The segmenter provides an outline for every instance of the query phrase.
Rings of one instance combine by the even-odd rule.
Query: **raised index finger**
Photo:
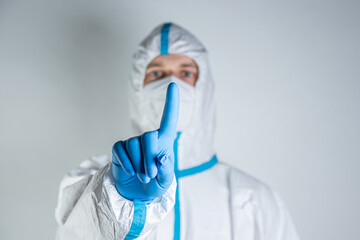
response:
[[[176,131],[177,124],[179,112],[179,90],[177,84],[173,82],[168,85],[165,104],[161,121],[159,132],[159,136],[166,135],[171,137],[175,135]]]

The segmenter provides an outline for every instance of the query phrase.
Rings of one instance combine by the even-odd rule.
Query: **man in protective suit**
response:
[[[61,182],[56,217],[58,224],[57,239],[167,239],[183,240],[187,239],[298,240],[297,233],[285,205],[276,192],[260,181],[219,161],[213,147],[215,127],[214,85],[205,48],[192,34],[175,24],[165,23],[154,29],[141,43],[134,54],[132,74],[130,80],[130,115],[135,137],[114,143],[111,159],[106,156],[93,157],[81,163],[78,168],[69,172]]]

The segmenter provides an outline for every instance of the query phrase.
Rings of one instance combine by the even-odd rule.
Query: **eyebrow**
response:
[[[161,63],[150,63],[147,68],[150,69],[148,68],[157,67],[161,67],[164,65]]]
[[[147,66],[147,70],[148,69],[155,67],[161,67],[164,65],[161,63],[151,63]],[[182,67],[187,68],[189,67],[190,68],[195,68],[197,67],[193,64],[184,63],[179,65]]]
[[[187,67],[193,68],[195,68],[197,67],[193,64],[182,64],[179,66],[184,67],[186,68]]]

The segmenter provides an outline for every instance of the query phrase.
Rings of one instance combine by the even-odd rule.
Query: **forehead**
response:
[[[197,66],[194,60],[184,55],[174,54],[170,54],[168,55],[160,55],[156,57],[148,64],[147,68],[155,67],[170,66],[192,65],[195,67]]]

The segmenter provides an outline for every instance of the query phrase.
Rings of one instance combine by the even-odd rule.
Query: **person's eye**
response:
[[[154,78],[159,78],[164,74],[160,71],[153,71],[155,72],[151,72],[151,77]]]
[[[193,73],[191,72],[185,71],[181,73],[182,76],[188,78],[193,77]]]

